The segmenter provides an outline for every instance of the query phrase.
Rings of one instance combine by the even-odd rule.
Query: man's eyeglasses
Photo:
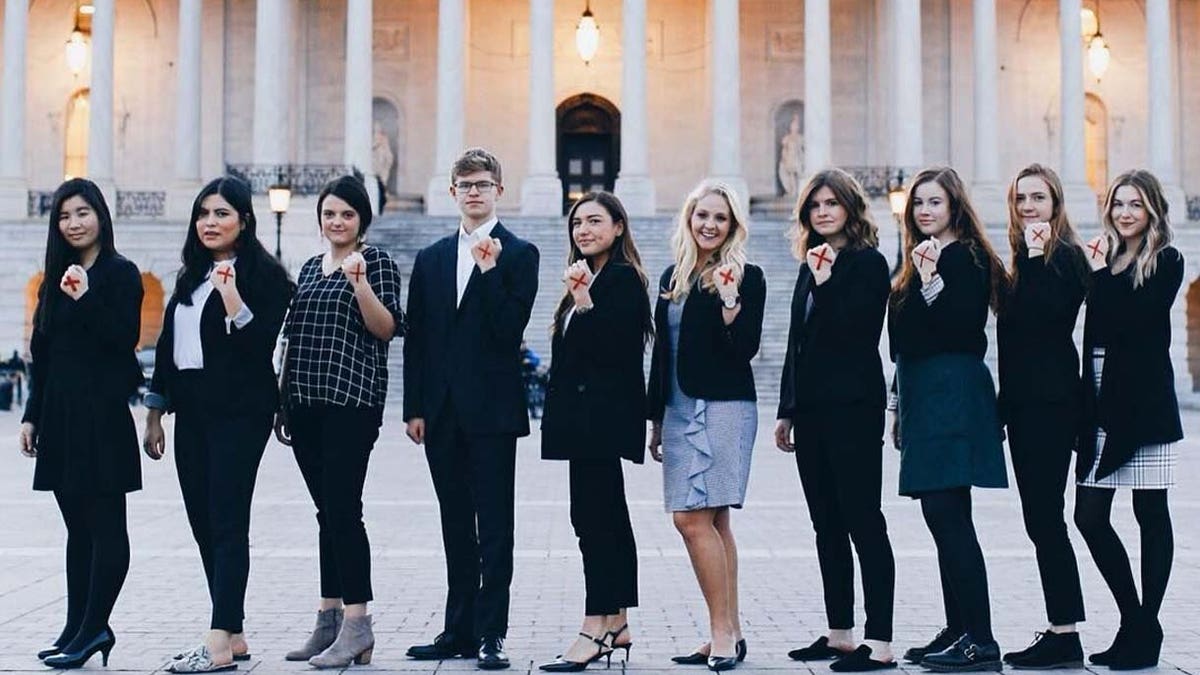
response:
[[[472,189],[476,189],[480,194],[491,193],[499,184],[492,181],[477,181],[475,182],[465,181],[453,183],[453,185],[457,192],[464,193],[469,193]]]

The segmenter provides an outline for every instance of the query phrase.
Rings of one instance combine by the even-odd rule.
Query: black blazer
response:
[[[793,295],[787,351],[781,380],[778,419],[794,419],[798,413],[835,405],[858,404],[882,409],[886,406],[885,386],[879,344],[890,288],[889,271],[886,259],[876,248],[839,251],[830,277],[823,285],[816,285],[808,264],[801,265]],[[813,298],[813,310],[805,319],[809,295]]]
[[[498,222],[490,236],[500,240],[502,248],[496,267],[484,275],[474,267],[460,304],[456,309],[458,230],[417,253],[410,282],[404,350],[404,419],[424,418],[428,431],[437,424],[448,400],[453,401],[461,428],[468,433],[526,435],[530,432],[521,369],[520,345],[537,294],[539,251],[532,243],[519,239]]]
[[[936,300],[928,306],[921,294],[921,280],[914,274],[901,304],[897,293],[891,296],[888,318],[890,352],[893,362],[901,355],[909,358],[920,358],[949,353],[968,353],[982,359],[987,351],[986,327],[989,308],[991,273],[987,259],[982,253],[974,254],[968,245],[959,240],[945,246],[937,263],[937,271],[945,285]]]
[[[703,290],[696,283],[685,298],[678,340],[678,380],[681,390],[690,397],[711,400],[757,400],[755,386],[750,362],[759,350],[766,297],[766,284],[763,272],[758,266],[746,264],[740,287],[741,311],[728,327],[723,322],[721,301],[716,293]],[[660,278],[659,294],[655,309],[655,340],[648,386],[648,418],[662,421],[671,384],[668,314],[669,301],[661,295],[667,291],[675,265],[670,265]]]
[[[596,459],[620,457],[640,463],[644,460],[646,424],[646,402],[643,358],[645,351],[644,330],[650,311],[647,289],[634,268],[624,263],[609,263],[595,278],[590,291],[594,306],[593,310],[572,317],[567,331],[557,330],[552,341],[552,358],[542,426],[542,458],[547,459]]]
[[[1089,269],[1081,249],[1073,245],[1061,244],[1055,248],[1052,259],[1021,257],[1017,262],[1019,284],[1012,291],[997,324],[999,391],[999,402],[1002,419],[1006,421],[1015,407],[1048,402],[1067,407],[1076,413],[1082,397],[1079,375],[1079,357],[1073,337],[1079,310],[1086,293],[1086,275],[1078,272]]]
[[[1085,408],[1076,464],[1077,477],[1085,478],[1095,460],[1097,425],[1104,429],[1107,437],[1096,476],[1101,479],[1126,463],[1140,446],[1178,441],[1183,435],[1169,350],[1171,339],[1170,311],[1182,282],[1184,267],[1183,256],[1172,246],[1158,253],[1156,271],[1139,289],[1133,289],[1133,264],[1121,274],[1113,275],[1107,267],[1093,273],[1085,320],[1083,372]],[[1106,350],[1100,392],[1096,396],[1091,351],[1099,345]]]
[[[215,388],[219,387],[223,394],[212,401],[214,411],[230,414],[273,414],[279,408],[279,392],[273,364],[273,354],[286,312],[294,292],[294,286],[282,268],[272,264],[252,262],[247,254],[235,261],[237,287],[245,305],[253,314],[253,319],[241,329],[232,324],[226,329],[226,312],[219,293],[215,290],[209,295],[202,312],[200,330],[204,362],[203,377]],[[174,315],[178,302],[173,296],[166,307],[161,333],[156,346],[155,369],[150,388],[152,395],[165,397],[165,411],[176,411],[174,399],[179,372],[174,361]],[[148,405],[156,402],[148,399]]]

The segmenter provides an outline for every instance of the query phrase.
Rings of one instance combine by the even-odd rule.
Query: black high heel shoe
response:
[[[49,667],[64,669],[73,669],[81,667],[97,652],[101,652],[103,665],[107,667],[109,655],[116,641],[115,635],[110,628],[105,628],[82,648],[74,652],[63,652],[46,658],[43,663]]]
[[[739,662],[743,662],[746,658],[748,651],[746,640],[744,638],[738,640],[736,644],[736,660]]]
[[[589,639],[600,647],[596,654],[584,661],[573,661],[566,659],[560,654],[555,661],[539,665],[540,670],[548,672],[579,672],[585,670],[587,666],[603,657],[608,657],[608,663],[611,664],[612,646],[608,643],[607,638],[611,632],[605,634],[604,638],[598,638],[580,631],[579,636]]]
[[[631,649],[633,642],[631,641],[625,644],[618,645],[616,642],[617,637],[629,630],[627,622],[615,631],[608,631],[605,637],[605,641],[610,648],[610,651],[608,656],[609,664],[611,664],[611,654],[618,649],[623,649],[625,652],[625,661],[628,662]]]
[[[61,646],[54,644],[37,652],[37,658],[43,661],[47,658],[61,653]]]

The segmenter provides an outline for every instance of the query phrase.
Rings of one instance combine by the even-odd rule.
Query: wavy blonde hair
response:
[[[1104,203],[1102,221],[1103,232],[1109,243],[1108,264],[1112,263],[1124,249],[1125,245],[1112,219],[1113,202],[1117,189],[1124,186],[1132,186],[1138,191],[1149,217],[1149,223],[1135,256],[1133,286],[1138,289],[1155,273],[1158,253],[1171,244],[1173,237],[1168,215],[1169,206],[1160,183],[1156,176],[1146,170],[1135,169],[1123,173],[1114,179],[1107,192]]]
[[[1059,271],[1075,276],[1085,287],[1090,275],[1080,238],[1068,219],[1064,206],[1064,190],[1059,176],[1050,168],[1034,162],[1021,170],[1010,184],[1007,195],[1008,217],[1008,235],[1011,253],[1011,290],[1015,290],[1020,280],[1017,261],[1028,256],[1024,233],[1024,221],[1017,210],[1016,199],[1019,180],[1028,177],[1038,177],[1046,183],[1052,202],[1052,212],[1049,220],[1050,230],[1049,241],[1045,244],[1043,254],[1045,261],[1050,264],[1058,247],[1065,246],[1071,250],[1072,269]]]
[[[868,197],[863,187],[851,174],[837,167],[821,171],[814,175],[800,193],[795,210],[795,218],[787,235],[792,244],[792,255],[804,265],[808,250],[825,243],[825,238],[814,230],[811,223],[811,207],[809,203],[822,187],[828,187],[840,205],[846,210],[847,216],[843,231],[847,238],[847,249],[878,248],[878,229],[870,213]]]
[[[722,182],[707,180],[699,184],[687,197],[679,213],[676,228],[671,238],[671,247],[674,253],[675,267],[667,289],[661,296],[674,302],[685,297],[698,278],[702,289],[716,294],[716,286],[712,279],[715,269],[724,263],[732,263],[743,271],[747,262],[746,243],[749,235],[747,214],[736,194],[730,186]],[[691,232],[690,221],[699,200],[711,194],[721,195],[730,211],[730,230],[726,239],[712,257],[699,269],[698,247]]]

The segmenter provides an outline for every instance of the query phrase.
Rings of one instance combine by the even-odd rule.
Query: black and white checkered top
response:
[[[328,405],[379,408],[384,407],[388,386],[388,341],[380,340],[368,331],[350,282],[339,268],[329,275],[323,275],[321,254],[308,260],[299,271],[297,291],[293,299],[283,333],[287,343],[286,366],[286,385],[288,402],[293,405]],[[360,252],[366,262],[367,280],[379,299],[395,318],[395,336],[404,335],[404,321],[401,302],[401,277],[397,265],[387,253],[375,247],[366,246]]]

